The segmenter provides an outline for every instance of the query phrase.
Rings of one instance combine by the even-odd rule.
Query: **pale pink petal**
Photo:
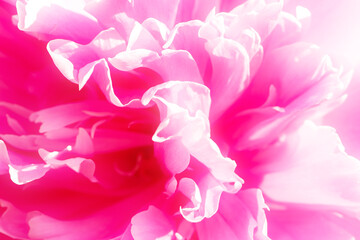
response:
[[[265,39],[273,30],[277,23],[279,15],[282,9],[283,1],[279,0],[272,1],[270,0],[249,0],[233,9],[230,13],[241,17],[242,21],[256,30],[260,35],[261,39]]]
[[[164,23],[169,27],[173,26],[175,22],[178,6],[180,2],[179,0],[157,0],[150,2],[146,0],[133,0],[135,1],[131,1],[133,5],[134,9],[134,14],[136,19],[141,22],[143,21],[147,18],[152,17]]]
[[[130,12],[132,8],[131,3],[127,0],[128,1],[108,0],[99,0],[95,1],[86,1],[86,3],[84,7],[84,10],[94,16],[102,26],[111,27],[115,27],[116,19],[115,21],[115,16],[119,14],[125,14]]]
[[[360,158],[359,133],[360,129],[358,124],[360,120],[360,114],[358,106],[359,100],[359,89],[360,84],[359,77],[359,71],[357,70],[354,75],[350,84],[347,92],[347,96],[345,102],[325,117],[324,122],[326,124],[334,127],[341,138],[345,148],[346,152],[354,156],[359,159]]]
[[[44,1],[32,0],[28,1],[22,0],[18,0],[16,4],[19,17],[18,27],[22,30],[32,32],[36,34],[42,34],[41,38],[49,39],[58,38],[62,38],[84,43],[89,42],[101,29],[95,17],[84,11],[85,1],[79,1],[74,2],[68,1]]]
[[[327,239],[331,240],[348,239],[358,239],[360,236],[360,232],[358,227],[360,223],[359,219],[347,217],[335,212],[331,213],[318,210],[310,211],[303,208],[290,208],[283,209],[273,209],[267,213],[268,221],[272,223],[269,226],[269,235],[272,239],[287,240],[308,240]]]
[[[44,164],[31,164],[23,166],[17,166],[13,164],[9,165],[9,172],[11,180],[16,184],[20,185],[28,183],[41,178],[49,171],[50,167]]]
[[[280,145],[285,144],[286,148],[271,158],[276,158],[275,162],[271,161],[260,168],[265,173],[264,178],[260,186],[266,196],[272,200],[284,204],[300,204],[305,205],[310,209],[318,209],[319,205],[323,209],[340,212],[349,215],[356,215],[360,208],[360,193],[358,185],[360,178],[360,162],[356,159],[347,155],[344,151],[343,146],[333,129],[329,127],[319,127],[310,122],[306,122],[297,132],[291,135],[284,136],[284,142]]]
[[[179,12],[177,18],[178,22],[186,22],[195,19],[204,21],[208,15],[214,8],[218,6],[220,1],[218,0],[183,0],[184,1],[180,1],[179,10]]]
[[[285,12],[281,12],[279,16],[279,19],[277,25],[265,41],[264,46],[265,44],[265,48],[269,48],[269,49],[278,47],[293,43],[299,40],[300,40],[303,30],[304,32],[304,27],[301,22],[300,19],[297,18],[293,15],[289,13]]]
[[[119,53],[114,57],[113,58],[109,58],[109,63],[117,69],[123,71],[128,71],[141,67],[146,66],[146,62],[151,62],[155,60],[159,59],[159,55],[156,52],[145,49],[134,49],[136,50],[124,51]]]
[[[88,45],[82,45],[72,41],[58,39],[50,41],[47,48],[55,64],[64,75],[64,76],[70,80],[80,84],[80,89],[83,87],[90,76],[89,69],[85,74],[83,68],[87,65],[93,62],[99,61],[100,59],[115,56],[117,52],[123,50],[125,47],[125,42],[115,29],[110,29],[100,32]],[[83,71],[81,79],[80,73],[81,69]]]

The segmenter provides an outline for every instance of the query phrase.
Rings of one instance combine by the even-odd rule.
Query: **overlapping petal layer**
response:
[[[276,0],[189,1],[185,0],[157,1],[133,0],[86,0],[66,1],[8,0],[0,3],[0,180],[0,237],[13,239],[90,240],[95,239],[130,240],[177,239],[201,240],[206,239],[359,239],[359,183],[358,138],[356,130],[358,85],[348,69],[333,60],[314,44],[303,42],[304,29],[310,27],[310,11],[299,5],[292,15],[292,2]],[[334,129],[320,124],[333,125],[339,132],[339,137]]]

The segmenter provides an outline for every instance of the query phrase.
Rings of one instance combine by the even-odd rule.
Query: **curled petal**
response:
[[[92,74],[90,73],[85,74],[83,69],[86,65],[104,58],[115,56],[117,52],[123,50],[125,47],[125,42],[115,29],[110,29],[100,32],[88,45],[83,45],[67,40],[53,40],[49,42],[47,48],[55,64],[63,74],[69,80],[80,84],[80,90],[90,76],[87,76],[87,79],[82,79],[87,75]],[[80,72],[82,69],[82,76],[80,76]]]
[[[151,100],[157,104],[160,111],[160,118],[161,122],[153,137],[153,140],[160,143],[172,140],[179,141],[187,150],[192,157],[205,166],[207,173],[198,175],[196,182],[190,179],[185,181],[188,190],[189,180],[193,185],[193,189],[199,188],[201,198],[194,198],[196,191],[190,191],[185,194],[192,202],[192,207],[183,208],[183,215],[187,220],[196,222],[200,221],[205,217],[209,217],[216,213],[217,208],[220,196],[223,191],[234,193],[240,189],[242,181],[234,172],[236,166],[235,162],[228,158],[223,157],[218,147],[210,138],[209,122],[207,117],[209,113],[210,102],[208,89],[202,85],[190,82],[169,82],[156,86],[145,93],[142,100],[143,104],[148,104]],[[179,188],[185,183],[180,181]]]

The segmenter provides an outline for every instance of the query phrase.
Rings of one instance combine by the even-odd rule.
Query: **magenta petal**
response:
[[[93,207],[99,209],[93,213],[88,214],[79,217],[66,220],[55,218],[39,212],[30,212],[28,218],[28,224],[30,228],[29,235],[29,239],[43,239],[66,240],[91,239],[111,239],[122,235],[134,214],[136,212],[147,202],[159,193],[157,188],[154,185],[153,187],[137,193],[124,199],[105,207],[101,205],[93,204]],[[86,199],[79,199],[77,204],[81,204],[81,201]],[[89,209],[85,209],[85,213],[88,213]],[[78,205],[80,209],[84,207]],[[73,229],[73,231],[69,231],[69,229]]]

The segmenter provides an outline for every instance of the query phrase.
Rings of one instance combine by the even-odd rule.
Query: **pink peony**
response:
[[[302,40],[319,41],[305,30],[311,26],[309,10],[292,1],[268,0],[231,1],[127,0],[72,1],[7,0],[0,3],[0,78],[0,178],[2,189],[0,193],[0,236],[4,239],[91,240],[216,239],[299,239],[360,239],[360,167],[356,125],[356,112],[357,94],[347,89],[359,87],[348,68],[330,57],[319,46]],[[339,129],[340,138],[334,130]]]

